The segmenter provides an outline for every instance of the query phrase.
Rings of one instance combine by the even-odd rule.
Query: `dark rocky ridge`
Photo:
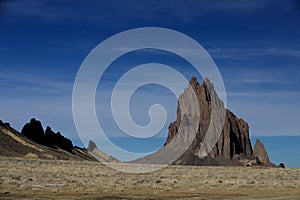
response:
[[[30,123],[26,124],[23,129],[23,133],[26,133],[27,137],[11,127],[10,127],[9,123],[3,123],[0,119],[0,156],[11,157],[15,157],[39,159],[48,159],[71,160],[81,160],[98,161],[87,149],[74,146],[70,140],[65,138],[59,133],[54,133],[49,126],[48,128],[47,126],[45,136],[42,125],[38,120],[32,119]],[[33,136],[37,136],[36,138]]]
[[[69,152],[72,152],[73,146],[72,142],[68,139],[63,136],[62,136],[60,132],[54,133],[48,125],[44,132],[41,122],[37,120],[33,117],[28,124],[27,122],[22,129],[21,134],[38,143],[49,147],[56,148],[56,147],[60,148]]]
[[[266,162],[266,151],[261,153],[262,147],[256,150],[255,155],[253,152],[249,136],[249,127],[247,122],[242,119],[235,116],[230,110],[226,109],[226,115],[225,120],[221,134],[217,142],[207,156],[201,156],[199,151],[202,145],[210,123],[212,108],[214,106],[225,109],[223,103],[219,98],[214,88],[214,85],[206,78],[201,85],[198,82],[194,76],[189,83],[191,85],[197,97],[200,110],[200,119],[198,127],[198,131],[194,140],[189,148],[174,164],[193,165],[244,165],[245,163],[258,164],[263,164],[270,167],[269,161]],[[165,145],[168,145],[178,132],[182,117],[181,114],[179,102],[178,101],[177,114],[177,119],[169,125],[168,136]]]

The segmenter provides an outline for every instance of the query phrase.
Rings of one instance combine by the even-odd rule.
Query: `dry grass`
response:
[[[133,174],[120,172],[109,168],[99,163],[86,161],[82,162],[76,161],[70,161],[48,160],[12,158],[0,157],[0,199],[112,199],[300,199],[300,169],[256,168],[230,167],[206,167],[184,166],[170,166],[155,172],[143,174]]]

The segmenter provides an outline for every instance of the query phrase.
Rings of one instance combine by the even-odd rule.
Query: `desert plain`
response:
[[[129,173],[118,171],[98,162],[86,161],[74,161],[52,160],[29,158],[18,158],[0,157],[0,199],[98,199],[96,200],[105,199],[300,199],[300,169],[290,169],[258,167],[230,167],[220,166],[216,167],[200,166],[169,166],[153,172],[143,173]]]

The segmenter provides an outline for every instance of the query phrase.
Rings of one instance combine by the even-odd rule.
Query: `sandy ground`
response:
[[[206,167],[184,166],[171,166],[151,173],[139,174],[125,173],[111,169],[100,163],[86,161],[82,162],[78,161],[68,161],[28,159],[0,157],[0,199],[300,199],[300,169],[256,168],[232,167]]]

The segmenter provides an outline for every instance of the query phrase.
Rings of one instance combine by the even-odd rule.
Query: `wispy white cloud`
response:
[[[258,67],[253,66],[253,67],[249,66],[248,68],[233,68],[235,69],[230,71],[225,74],[225,75],[227,82],[227,84],[231,85],[232,84],[237,84],[241,85],[243,84],[260,85],[264,84],[281,85],[286,85],[297,86],[294,88],[298,88],[297,84],[300,83],[300,73],[297,67],[283,68],[283,67],[278,70],[274,71],[272,68]]]
[[[10,12],[28,16],[35,16],[44,18],[50,20],[59,20],[63,19],[97,21],[115,20],[114,13],[107,13],[108,11],[120,14],[122,18],[131,19],[139,18],[150,19],[156,18],[158,19],[163,18],[170,21],[187,21],[196,20],[196,17],[217,12],[232,12],[236,14],[246,14],[255,12],[264,8],[270,2],[264,1],[251,0],[247,1],[236,1],[216,2],[192,0],[184,1],[173,1],[171,6],[169,1],[132,1],[128,0],[122,1],[118,0],[106,1],[89,1],[84,3],[81,1],[74,0],[52,1],[39,0],[25,1],[20,1],[16,0],[6,2],[4,9],[6,9]],[[107,14],[109,14],[109,19],[107,18]]]
[[[266,91],[268,92],[260,91],[229,91],[231,92],[227,92],[227,97],[233,99],[231,100],[237,101],[237,99],[254,99],[259,101],[257,102],[261,102],[265,101],[263,100],[268,98],[273,99],[273,103],[276,100],[285,100],[284,103],[287,103],[291,101],[295,101],[298,99],[300,99],[300,91]],[[281,106],[283,106],[283,104],[280,104],[278,101],[278,105]]]
[[[15,96],[20,95],[26,93],[32,95],[63,95],[71,93],[70,89],[72,89],[72,83],[64,80],[55,79],[51,79],[45,75],[33,74],[29,74],[14,72],[16,73],[0,73],[0,81],[1,85],[0,88],[3,93],[7,94],[11,94]]]
[[[215,58],[233,59],[240,60],[250,60],[254,58],[269,56],[275,57],[280,56],[295,58],[299,59],[300,57],[300,49],[293,49],[278,47],[268,47],[254,48],[250,46],[249,48],[241,47],[242,48],[234,47],[219,47],[207,48],[208,52],[212,54]]]

